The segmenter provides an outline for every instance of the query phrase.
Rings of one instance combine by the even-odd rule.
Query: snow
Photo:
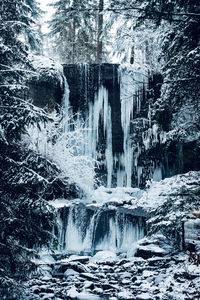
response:
[[[114,202],[128,201],[132,200],[139,199],[142,197],[143,191],[137,188],[125,188],[121,187],[113,188],[108,188],[101,186],[93,192],[90,197],[92,201],[96,201],[97,203]]]
[[[152,180],[150,188],[145,191],[140,199],[140,202],[141,206],[148,210],[151,209],[156,208],[167,200],[168,195],[174,193],[172,192],[176,192],[182,187],[190,189],[195,188],[199,181],[200,176],[200,172],[194,172],[192,171],[185,174],[177,175],[170,178],[167,178],[159,182],[153,182]]]
[[[138,249],[145,250],[145,251],[149,251],[161,254],[164,254],[165,252],[165,250],[155,245],[148,245],[146,246],[139,246]]]
[[[146,270],[144,271],[143,272],[142,276],[144,277],[148,277],[154,275],[154,272]]]
[[[39,265],[48,264],[46,265],[54,264],[55,262],[55,260],[50,253],[46,253],[48,252],[44,250],[45,251],[40,251],[40,256],[37,260],[36,258],[32,260],[35,263]]]
[[[68,269],[64,272],[64,276],[66,277],[80,274],[72,269]]]
[[[150,300],[151,299],[151,295],[148,293],[141,293],[143,294],[138,294],[136,297],[136,299],[143,300]]]
[[[53,206],[54,208],[59,209],[59,208],[71,206],[71,202],[69,200],[63,199],[57,199],[55,200],[49,201],[49,204]]]
[[[39,0],[39,3],[41,8],[44,12],[43,16],[42,14],[41,22],[42,30],[43,34],[47,34],[49,32],[48,25],[49,24],[47,24],[51,17],[54,10],[50,5],[49,7],[49,4],[54,2],[54,0]]]
[[[67,292],[67,296],[73,298],[71,299],[84,300],[97,300],[102,299],[99,296],[90,294],[91,293],[84,292],[80,292],[82,293],[77,292],[76,288],[74,286]]]
[[[117,258],[116,253],[109,251],[100,251],[98,252],[92,257],[90,261],[93,263],[102,262],[113,262],[117,260]]]
[[[125,290],[123,291],[118,293],[119,300],[120,299],[124,300],[133,299],[133,294]]]

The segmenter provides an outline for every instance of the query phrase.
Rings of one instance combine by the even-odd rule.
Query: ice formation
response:
[[[88,65],[84,64],[79,66],[81,75],[81,83],[84,87],[84,93],[82,96],[88,107],[84,112],[80,110],[74,118],[76,124],[75,126],[83,133],[83,139],[80,143],[80,151],[79,155],[89,155],[95,160],[99,162],[103,170],[106,170],[107,176],[107,187],[117,186],[124,187],[130,187],[133,185],[132,180],[132,176],[135,171],[138,175],[138,183],[141,181],[139,180],[141,170],[137,163],[138,157],[140,154],[140,149],[139,145],[133,146],[134,142],[131,138],[130,126],[135,113],[139,113],[141,108],[141,102],[148,84],[148,76],[138,71],[137,72],[124,68],[119,69],[118,77],[120,82],[120,94],[121,116],[121,125],[123,133],[123,153],[114,153],[113,148],[112,107],[109,101],[109,92],[101,81],[99,75],[99,84],[98,89],[94,95],[94,99],[89,99],[88,96],[89,81],[88,76],[89,72]],[[70,109],[69,96],[69,92],[67,83],[65,80],[65,93],[64,100],[65,122],[68,124],[72,113]],[[153,124],[153,128],[149,130],[143,140],[146,149],[148,149],[150,139],[152,138],[157,141],[157,126]],[[69,125],[64,125],[65,129],[71,130],[70,129]],[[102,145],[102,138],[103,140],[105,145]],[[134,151],[136,147],[138,151]],[[114,182],[112,178],[116,178]]]
[[[81,253],[92,253],[95,251],[106,251],[108,250],[116,252],[127,252],[130,248],[134,249],[134,244],[140,239],[144,237],[144,219],[141,217],[130,215],[117,209],[113,206],[109,207],[109,208],[103,205],[95,208],[89,205],[85,205],[82,203],[75,203],[58,209],[58,224],[56,232],[59,242],[59,250],[70,253],[70,252]]]

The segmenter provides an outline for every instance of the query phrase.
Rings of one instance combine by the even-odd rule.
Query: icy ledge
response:
[[[134,209],[138,207],[141,207],[147,211],[154,209],[163,204],[163,202],[167,199],[169,195],[175,193],[182,188],[192,191],[199,187],[200,187],[200,171],[192,171],[185,174],[177,175],[170,178],[167,178],[159,182],[152,181],[149,188],[147,190],[143,190],[136,188],[125,188],[121,187],[113,188],[107,188],[102,186],[92,192],[88,198],[79,199],[75,199],[72,201],[64,199],[59,199],[48,202],[57,209],[65,206],[69,206],[72,204],[81,202],[87,205],[91,205],[93,206],[100,207],[105,204],[119,205],[124,207],[128,207],[130,209]]]

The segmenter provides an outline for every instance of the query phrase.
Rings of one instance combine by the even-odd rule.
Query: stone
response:
[[[99,281],[99,278],[90,273],[81,273],[80,276],[89,280],[94,281]]]
[[[73,275],[78,275],[79,273],[78,272],[73,270],[74,269],[67,269],[64,273],[64,277],[67,277]]]
[[[83,264],[88,263],[90,258],[90,256],[85,256],[73,255],[69,257],[69,261],[76,262],[78,261],[79,262]]]
[[[136,296],[136,300],[152,300],[152,296],[148,293],[142,293]]]
[[[166,251],[158,246],[152,244],[152,245],[143,246],[139,246],[136,251],[135,256],[137,257],[141,257],[145,259],[151,258],[155,256],[164,256],[166,253]]]

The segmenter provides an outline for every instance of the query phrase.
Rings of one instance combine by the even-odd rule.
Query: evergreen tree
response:
[[[198,112],[200,88],[199,90],[200,74],[200,46],[199,42],[200,38],[200,19],[199,6],[196,0],[191,0],[184,1],[180,0],[176,1],[164,0],[159,1],[155,0],[142,1],[134,0],[129,2],[122,0],[112,0],[111,5],[116,13],[113,16],[113,23],[120,18],[124,21],[122,29],[120,25],[117,35],[118,45],[115,50],[123,50],[130,53],[135,41],[133,37],[138,36],[144,39],[142,47],[146,47],[146,51],[150,60],[159,61],[159,71],[162,73],[164,80],[162,87],[162,101],[158,100],[154,105],[156,121],[159,121],[161,116],[166,113],[169,117],[177,113],[181,106],[184,111],[189,111],[192,115],[191,121],[182,132],[182,136],[178,135],[176,136],[184,140],[189,133],[198,131],[199,125],[199,119]],[[152,71],[152,64],[150,68]]]
[[[62,62],[67,63],[93,62],[96,57],[96,32],[95,28],[96,24],[96,12],[90,9],[96,7],[93,0],[93,5],[91,5],[90,1],[82,0],[75,0],[71,1],[67,0],[59,0],[51,5],[55,8],[55,12],[52,19],[50,23],[50,32],[49,36],[53,39],[53,47],[54,51],[58,54]]]
[[[102,62],[103,52],[103,14],[104,4],[104,0],[99,0],[98,18],[98,22],[97,39],[97,57],[96,59],[97,63],[101,63]]]
[[[28,59],[29,49],[34,48],[37,43],[34,38],[34,32],[32,29],[34,25],[34,17],[38,12],[35,0],[0,0],[0,109],[0,200],[0,225],[1,229],[0,242],[0,298],[13,299],[17,297],[16,292],[16,278],[23,279],[29,271],[34,269],[34,266],[30,259],[32,255],[37,254],[32,250],[35,245],[40,246],[44,244],[48,244],[54,216],[53,211],[45,200],[45,192],[46,194],[46,200],[52,192],[51,183],[54,175],[59,173],[59,170],[49,162],[32,151],[27,149],[22,140],[22,136],[30,124],[38,124],[48,119],[45,113],[41,110],[33,106],[27,98],[28,90],[26,83],[29,72],[32,72]]]

